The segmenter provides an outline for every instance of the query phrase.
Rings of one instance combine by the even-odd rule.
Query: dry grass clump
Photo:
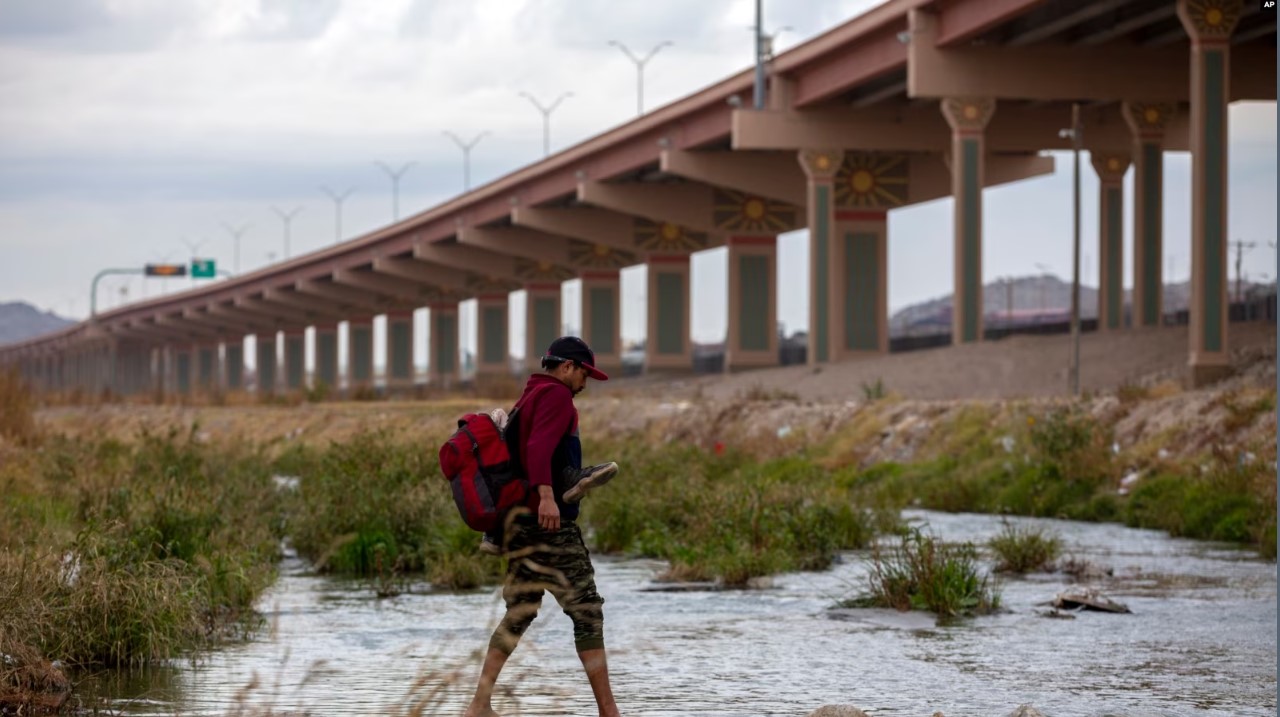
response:
[[[36,405],[35,397],[16,369],[0,370],[0,442],[11,442],[21,445],[26,445],[34,442],[38,434],[34,416]]]

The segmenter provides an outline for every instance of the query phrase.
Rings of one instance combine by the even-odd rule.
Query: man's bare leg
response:
[[[611,688],[608,672],[606,653],[604,649],[593,649],[580,652],[579,655],[594,695],[598,708],[600,717],[620,717],[620,713],[615,701]]]
[[[499,675],[508,659],[508,655],[502,651],[491,647],[487,652],[482,667],[481,673],[475,694],[471,703],[464,714],[464,717],[499,717],[492,707],[491,702],[493,690]]]

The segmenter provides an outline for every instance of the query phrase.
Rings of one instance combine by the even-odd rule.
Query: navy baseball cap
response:
[[[608,381],[608,376],[594,366],[594,354],[585,341],[578,337],[572,336],[559,337],[552,342],[546,353],[545,358],[572,362],[585,368],[591,378],[601,381]]]

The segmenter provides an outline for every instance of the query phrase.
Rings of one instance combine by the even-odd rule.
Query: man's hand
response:
[[[552,486],[542,485],[538,487],[540,501],[538,508],[538,523],[544,530],[558,530],[560,526],[560,511],[555,501]]]

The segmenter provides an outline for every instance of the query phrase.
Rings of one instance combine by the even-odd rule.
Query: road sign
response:
[[[144,276],[157,277],[177,277],[186,276],[187,272],[187,266],[180,264],[145,264]]]
[[[211,259],[197,259],[193,258],[191,261],[191,274],[193,278],[214,278],[216,274],[215,260]]]

